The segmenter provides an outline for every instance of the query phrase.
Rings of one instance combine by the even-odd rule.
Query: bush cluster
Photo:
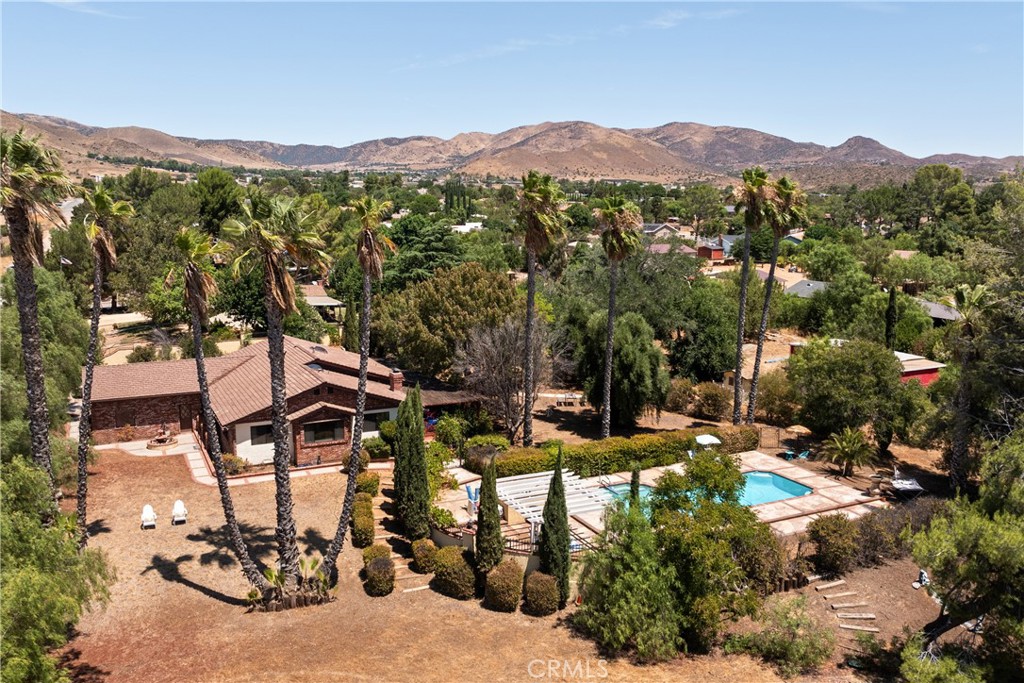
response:
[[[691,413],[696,417],[717,421],[722,419],[727,414],[731,407],[732,401],[731,393],[724,387],[718,384],[710,382],[704,382],[694,387],[694,400]]]
[[[244,472],[247,464],[244,459],[232,453],[222,453],[222,460],[227,476],[236,475]]]
[[[395,574],[395,568],[393,560],[389,557],[377,557],[367,565],[366,570],[365,591],[372,596],[384,596],[389,594],[394,590]]]
[[[525,599],[523,611],[534,616],[545,616],[554,613],[559,608],[559,591],[555,577],[536,571],[527,576],[525,587]]]
[[[380,437],[370,437],[362,442],[362,448],[368,455],[371,460],[385,460],[391,458],[391,446]]]
[[[858,555],[859,537],[857,524],[839,513],[820,516],[808,524],[807,529],[808,536],[817,549],[811,559],[818,573],[828,576],[839,576],[851,570],[855,564]]]
[[[367,547],[373,543],[375,525],[373,515],[373,503],[370,494],[363,492],[356,494],[352,519],[352,542],[355,547]]]
[[[687,410],[693,398],[693,382],[686,378],[674,378],[671,382],[666,401],[665,410],[677,413],[685,413]]]
[[[434,528],[449,528],[457,526],[457,522],[452,512],[444,508],[435,505],[431,507],[429,514],[429,519],[430,525]]]
[[[378,495],[380,478],[378,473],[372,472],[364,472],[357,475],[357,492],[370,494],[370,496],[374,496]]]
[[[382,557],[390,557],[391,553],[391,548],[386,544],[373,544],[363,550],[362,557],[363,557],[364,569],[375,559]]]
[[[435,555],[433,564],[434,574],[433,584],[438,592],[460,600],[464,600],[473,597],[475,590],[475,576],[462,548],[458,546],[447,546],[438,550]]]
[[[817,669],[831,656],[835,643],[835,637],[831,629],[824,628],[807,614],[806,596],[779,602],[770,608],[762,630],[756,633],[732,636],[726,643],[725,650],[729,653],[744,652],[756,655],[775,665],[781,675],[787,678]]]
[[[497,611],[506,612],[514,612],[518,607],[522,597],[523,576],[524,572],[519,563],[512,559],[506,559],[487,574],[484,603],[487,608]]]
[[[713,429],[690,429],[635,436],[631,438],[615,437],[578,445],[562,446],[565,468],[583,476],[593,476],[629,471],[635,463],[642,469],[673,464],[685,460],[688,451],[696,448],[695,436],[709,432],[723,441],[722,450],[728,454],[757,449],[759,438],[757,428],[750,426],[732,426]],[[509,448],[495,457],[496,473],[498,478],[552,470],[557,452],[557,446],[545,448]],[[481,474],[489,458],[475,457],[471,454],[467,459],[466,468]]]
[[[424,574],[433,572],[435,556],[438,550],[432,540],[428,539],[418,539],[412,543],[412,550],[415,562],[414,567],[417,572]]]

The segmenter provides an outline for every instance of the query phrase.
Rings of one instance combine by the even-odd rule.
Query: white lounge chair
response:
[[[141,516],[141,529],[156,529],[156,524],[157,516],[152,506],[146,503],[143,508]]]
[[[172,510],[172,517],[171,522],[173,526],[179,523],[183,524],[187,522],[188,512],[182,500],[179,499],[175,501]]]
[[[889,483],[894,491],[900,498],[911,499],[916,497],[926,490],[913,478],[895,478]]]

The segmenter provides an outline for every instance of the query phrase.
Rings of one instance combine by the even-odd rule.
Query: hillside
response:
[[[854,136],[834,148],[810,142],[798,142],[752,129],[678,122],[651,128],[626,129],[608,128],[582,121],[548,122],[517,127],[500,133],[466,132],[449,139],[427,136],[370,140],[345,147],[307,144],[287,145],[272,142],[229,139],[208,140],[174,136],[160,131],[138,127],[101,128],[53,116],[0,112],[4,128],[24,127],[31,135],[39,134],[62,153],[72,174],[123,173],[126,167],[88,158],[89,154],[252,168],[288,168],[450,172],[513,178],[532,168],[570,179],[625,179],[654,182],[683,182],[704,181],[728,185],[742,168],[760,164],[778,173],[789,173],[809,187],[851,183],[864,185],[909,179],[915,168],[928,163],[949,163],[982,180],[995,177],[1024,162],[1024,157],[992,158],[945,152],[917,160],[868,137]]]

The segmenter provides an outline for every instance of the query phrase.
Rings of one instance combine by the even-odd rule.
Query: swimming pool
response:
[[[814,489],[772,472],[752,471],[743,474],[745,485],[740,496],[740,503],[747,507],[810,494]],[[623,500],[629,497],[630,484],[624,483],[604,487],[617,499]],[[653,491],[653,487],[645,485],[640,485],[640,495],[642,502],[646,502]]]

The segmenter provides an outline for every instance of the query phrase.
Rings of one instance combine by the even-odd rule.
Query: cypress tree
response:
[[[479,499],[475,556],[477,569],[480,574],[485,574],[495,567],[501,562],[503,554],[503,541],[500,528],[500,518],[498,510],[498,500],[496,488],[496,467],[492,459],[483,472]]]
[[[356,311],[356,306],[353,300],[349,299],[346,309],[343,324],[343,346],[346,350],[359,353],[359,330],[358,315]]]
[[[407,418],[409,395],[400,403],[396,423],[396,437],[391,449],[395,461],[394,466],[394,503],[397,516],[399,520],[404,520],[407,493],[406,478],[406,466],[409,461],[407,433],[409,429]]]
[[[407,396],[408,405],[406,415],[408,426],[406,437],[407,441],[407,462],[403,471],[403,483],[406,490],[403,520],[407,536],[411,541],[429,536],[429,514],[431,505],[425,451],[423,413],[420,388],[418,384]]]
[[[540,571],[553,576],[556,580],[559,590],[560,608],[564,608],[569,598],[570,548],[570,534],[564,486],[562,479],[562,450],[560,446],[543,513],[543,521],[538,550],[540,562]]]
[[[630,487],[630,505],[640,502],[640,471],[638,463],[634,463],[632,469]]]

